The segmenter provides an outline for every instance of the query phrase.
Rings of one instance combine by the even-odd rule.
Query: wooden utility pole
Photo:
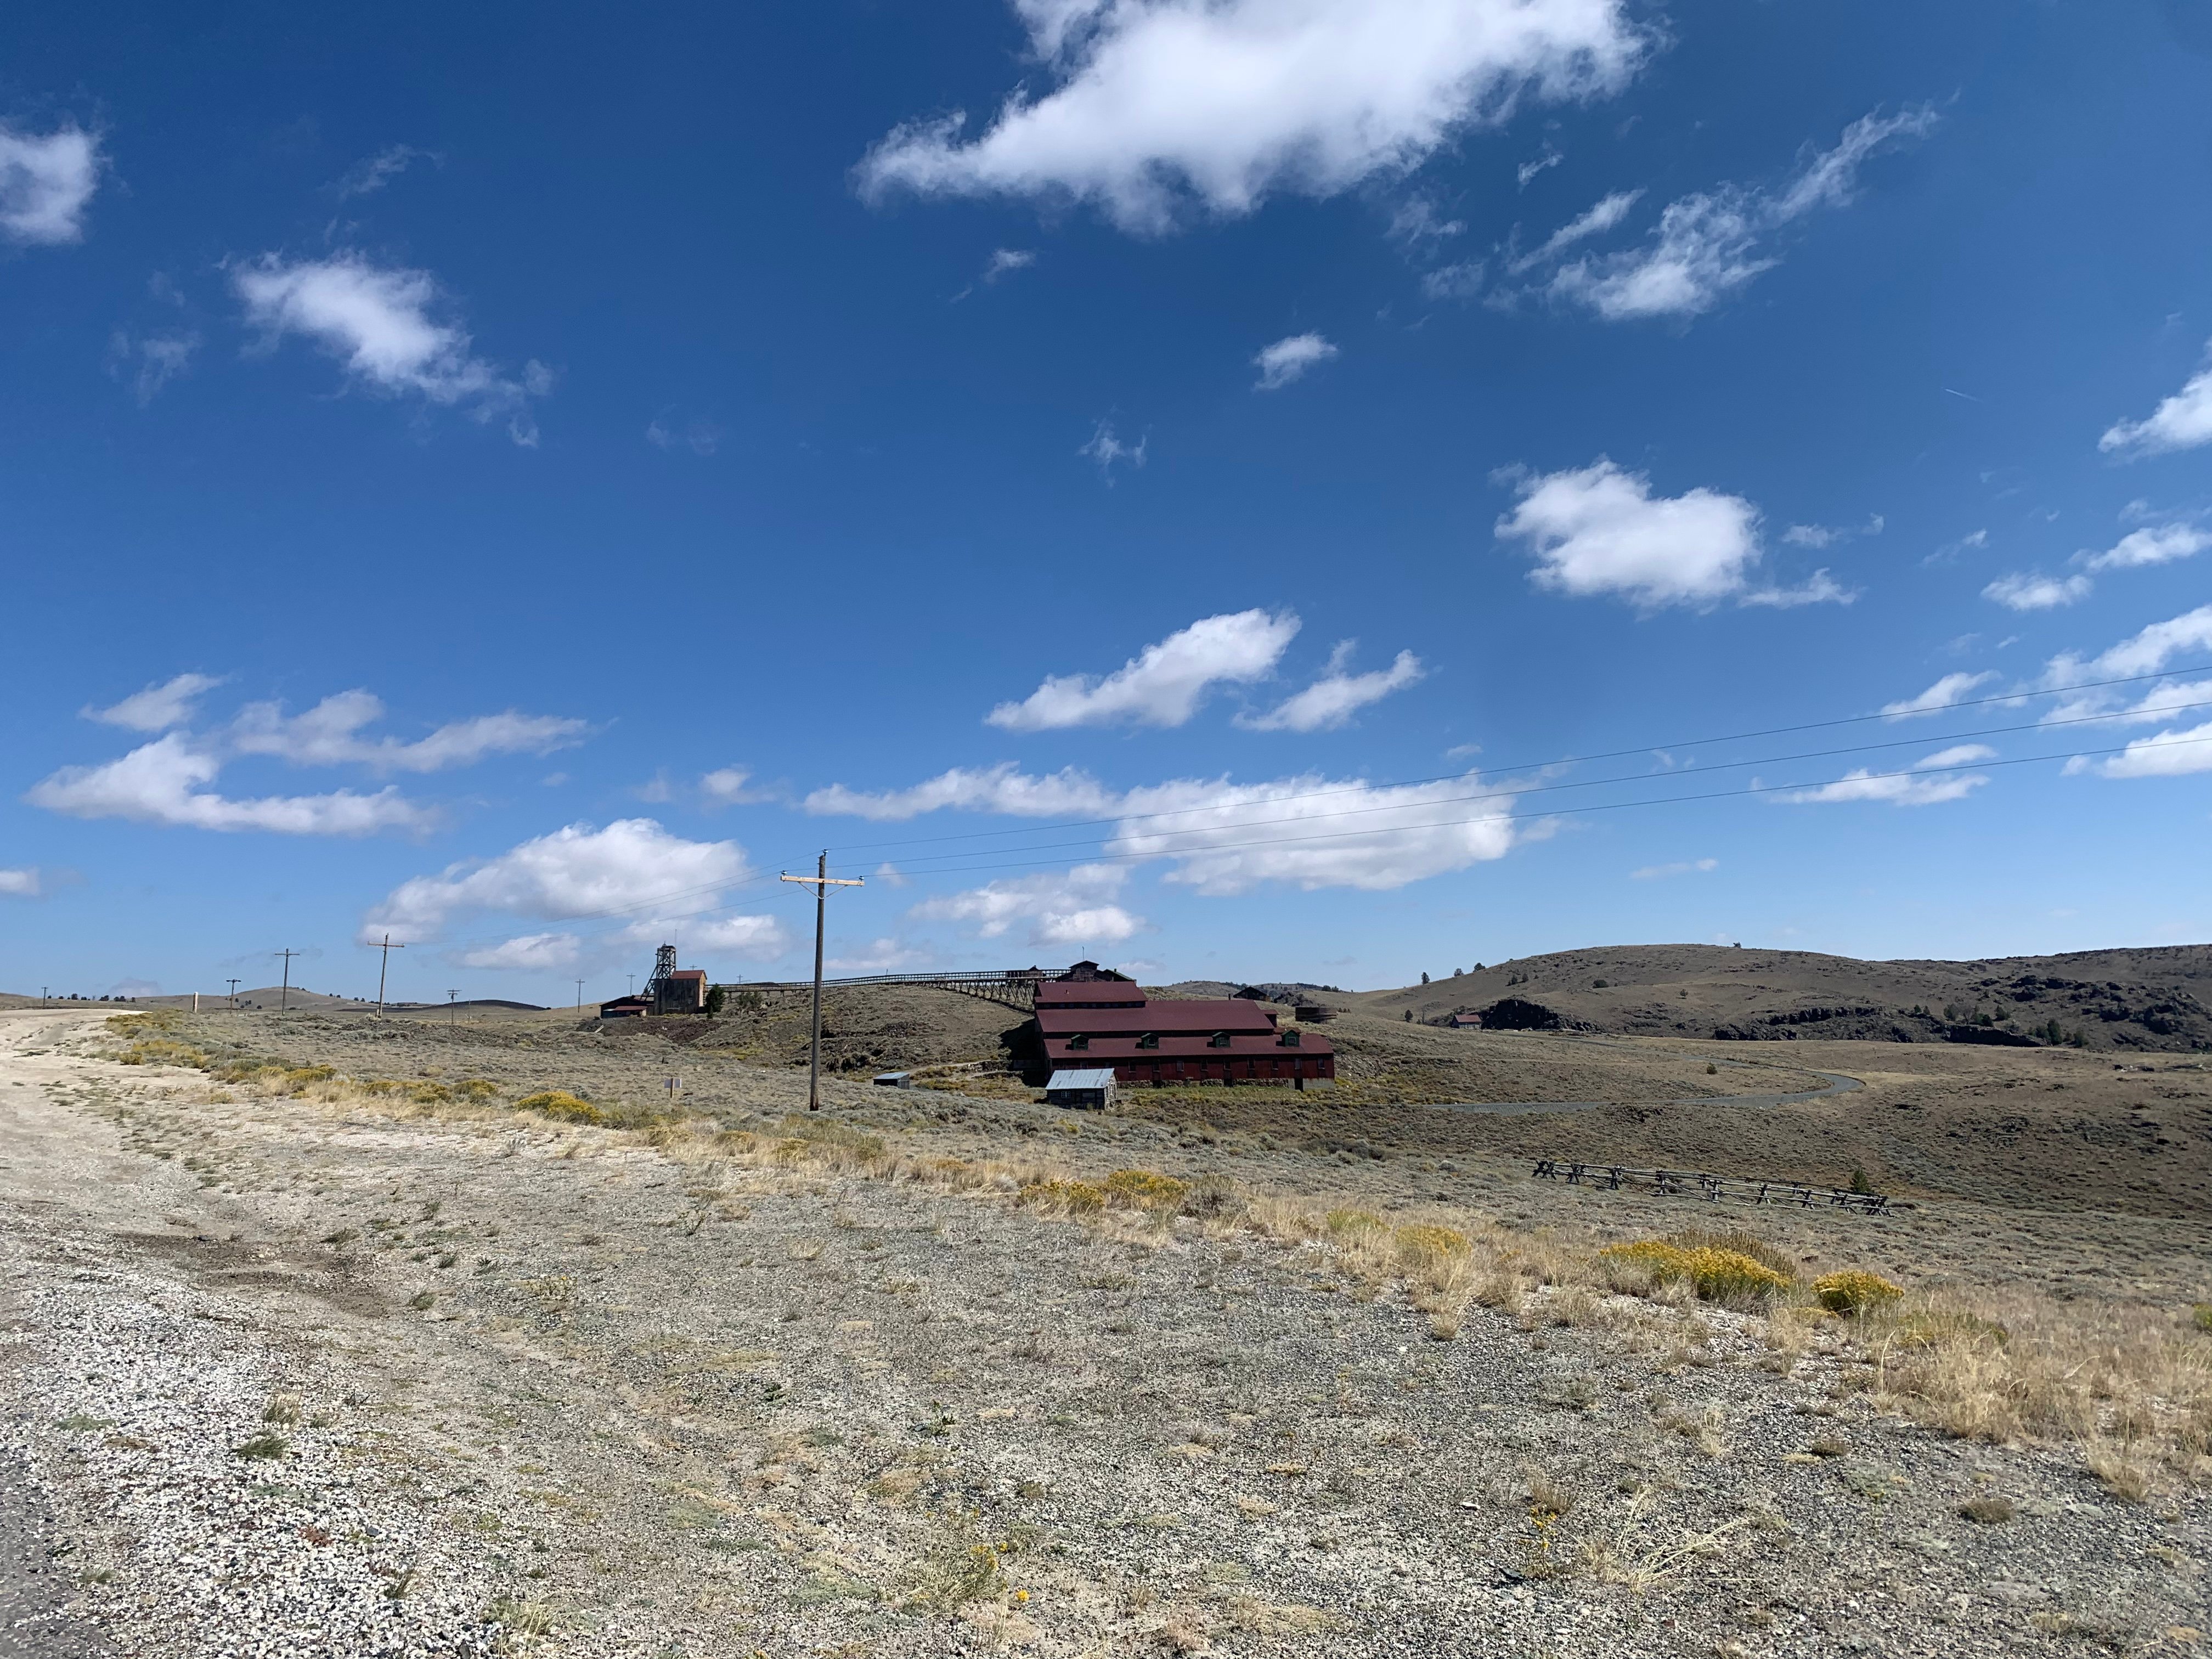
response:
[[[283,979],[280,996],[280,1012],[289,1008],[289,963],[295,955],[303,954],[287,948],[278,953],[283,959]]]
[[[449,1000],[449,1026],[457,1026],[458,1019],[458,1009],[457,1006],[458,988],[449,988],[448,994]]]
[[[826,849],[818,857],[817,876],[811,878],[782,873],[779,878],[784,882],[814,886],[817,895],[817,924],[814,956],[810,1057],[809,1112],[818,1110],[819,1102],[818,1087],[821,1050],[821,1002],[826,898],[830,887],[860,887],[866,884],[860,878],[830,878],[826,873]]]
[[[581,977],[574,981],[577,990],[576,1010],[580,1012],[581,1002],[581,994],[585,981]]]
[[[382,954],[380,969],[379,993],[377,1000],[377,1006],[380,1012],[385,1009],[386,978],[390,949],[407,947],[404,945],[393,945],[386,932],[380,944],[368,947],[380,949]]]
[[[234,1011],[236,1007],[235,988],[240,981],[239,977],[232,976],[228,981],[229,990],[228,1000],[230,1008]]]

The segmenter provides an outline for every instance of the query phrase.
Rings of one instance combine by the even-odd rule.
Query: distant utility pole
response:
[[[289,1008],[289,963],[294,957],[305,953],[297,952],[288,948],[277,953],[283,958],[283,979],[280,994],[280,1012]]]
[[[458,988],[449,988],[448,994],[450,1015],[449,1024],[457,1026],[458,1018],[458,1010],[456,1000],[458,996]]]
[[[579,978],[574,981],[577,992],[576,1009],[580,1012],[581,1007],[582,997],[581,993],[586,980]]]
[[[238,977],[233,976],[228,979],[229,994],[228,998],[230,1008],[234,1011],[236,1007],[236,1000],[235,987],[240,981]]]
[[[821,1048],[821,998],[823,961],[823,935],[827,893],[830,887],[862,887],[865,884],[861,878],[830,878],[826,876],[826,849],[818,857],[817,876],[811,878],[782,873],[779,878],[784,882],[814,886],[817,895],[817,924],[814,957],[810,1059],[809,1112],[819,1110],[818,1088]]]
[[[378,1011],[382,1012],[386,1005],[386,986],[390,950],[395,948],[406,948],[404,944],[394,945],[386,932],[380,943],[368,948],[377,948],[383,953],[380,969],[379,993],[377,1000]]]

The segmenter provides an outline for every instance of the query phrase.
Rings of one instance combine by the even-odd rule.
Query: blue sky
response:
[[[395,994],[609,995],[670,935],[719,978],[800,974],[811,917],[775,877],[822,849],[869,885],[836,902],[830,954],[847,971],[1102,957],[1156,976],[1291,977],[1367,986],[1574,945],[1675,939],[1927,957],[2203,940],[2212,930],[2212,3],[1652,7],[1595,0],[827,0],[810,7],[395,7],[308,17],[265,6],[20,9],[0,31],[0,544],[8,597],[0,794],[0,987],[187,989],[271,979],[280,946],[316,989],[373,988],[372,937],[392,934]]]

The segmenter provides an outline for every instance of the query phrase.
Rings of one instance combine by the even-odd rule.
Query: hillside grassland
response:
[[[2065,1653],[2185,1648],[2202,1628],[2212,1539],[2212,1228],[2203,1192],[2212,1092],[2186,1055],[1935,1044],[1446,1031],[1349,1004],[1325,1029],[1347,1056],[1344,1089],[1135,1091],[1109,1115],[1050,1109],[992,1068],[1012,1012],[935,991],[832,999],[831,1025],[860,1056],[811,1117],[783,1015],[604,1027],[567,1014],[0,1014],[0,1224],[16,1363],[0,1370],[11,1449],[72,1544],[71,1605],[123,1653],[403,1651],[623,1654]],[[1885,1216],[1700,1202],[1534,1179],[1539,1154],[1840,1181],[1855,1167],[1904,1201]],[[939,1067],[927,1088],[878,1089],[860,1079],[879,1064]]]

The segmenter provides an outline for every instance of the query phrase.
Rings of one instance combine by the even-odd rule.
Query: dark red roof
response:
[[[1085,981],[1047,981],[1035,986],[1036,1003],[1038,1007],[1075,1006],[1142,1006],[1147,999],[1141,987],[1133,982],[1097,980]]]
[[[1156,1032],[1165,1034],[1224,1030],[1272,1036],[1276,1028],[1261,1006],[1234,1000],[1150,1001],[1111,1008],[1039,1008],[1036,1014],[1040,1030],[1048,1036],[1088,1031],[1092,1034]]]

